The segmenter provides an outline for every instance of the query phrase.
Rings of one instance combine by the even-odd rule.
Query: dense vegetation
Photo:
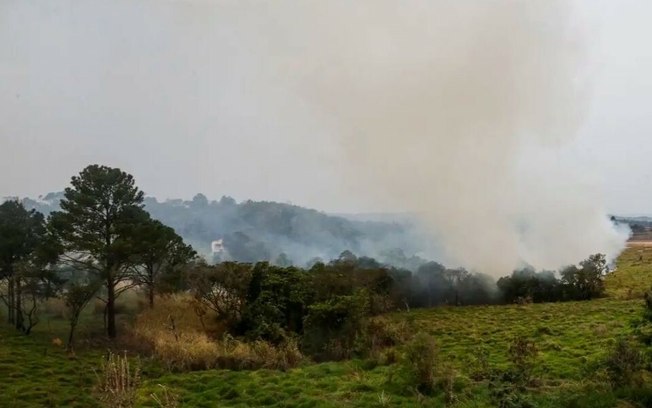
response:
[[[285,262],[206,262],[171,228],[151,217],[133,177],[118,169],[92,165],[73,178],[61,199],[59,209],[47,217],[15,200],[0,204],[0,295],[9,325],[1,330],[2,369],[12,373],[31,372],[8,381],[11,391],[2,395],[2,404],[20,405],[24,393],[39,405],[176,406],[182,401],[190,406],[234,405],[361,406],[375,405],[490,406],[510,407],[559,406],[573,399],[575,406],[613,406],[619,398],[644,405],[651,402],[647,387],[647,348],[652,341],[652,296],[642,292],[622,294],[620,285],[642,270],[645,287],[649,287],[647,249],[639,249],[638,258],[631,258],[631,250],[619,260],[617,272],[609,273],[604,255],[597,254],[557,272],[516,271],[496,282],[487,276],[424,261],[412,271],[355,255],[347,249],[330,262],[315,261],[305,270]],[[54,364],[62,364],[54,373],[92,392],[92,396],[73,396],[26,389],[23,382]],[[127,351],[99,359],[96,350],[104,348]],[[35,365],[30,359],[38,347],[43,358]],[[60,349],[65,345],[69,357],[80,359],[66,362]],[[22,341],[29,334],[36,339]],[[49,336],[51,344],[41,342]]]
[[[222,239],[226,250],[215,259],[245,262],[267,261],[280,264],[291,263],[300,266],[312,264],[317,260],[335,259],[342,251],[349,250],[371,256],[398,267],[414,268],[424,261],[416,257],[403,255],[424,251],[424,242],[408,220],[397,222],[358,220],[331,215],[294,205],[281,203],[246,201],[239,203],[229,196],[216,201],[210,201],[202,194],[198,194],[191,200],[172,199],[161,202],[152,197],[145,197],[141,203],[153,218],[172,228],[201,254],[211,257],[210,246],[212,241]],[[34,209],[46,215],[60,209],[60,202],[64,197],[64,192],[48,194],[38,200],[26,198],[21,201],[27,209]]]

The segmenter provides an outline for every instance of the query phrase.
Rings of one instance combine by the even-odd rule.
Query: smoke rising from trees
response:
[[[575,262],[590,253],[603,252],[611,257],[620,251],[628,232],[615,229],[607,218],[600,196],[562,153],[582,124],[590,97],[590,78],[585,77],[583,28],[571,2],[479,1],[300,1],[280,0],[272,2],[187,0],[171,2],[90,2],[40,6],[27,2],[8,3],[6,29],[13,41],[0,47],[7,76],[0,101],[6,118],[0,130],[11,138],[1,162],[9,170],[15,167],[14,157],[27,157],[30,177],[19,173],[2,187],[14,191],[22,184],[41,192],[53,188],[52,178],[65,182],[70,173],[92,161],[124,167],[139,177],[146,192],[163,197],[212,190],[238,196],[282,200],[294,190],[313,208],[381,203],[371,208],[418,214],[446,256],[423,255],[499,276],[524,263],[547,270]],[[34,148],[48,154],[16,154]],[[347,191],[334,186],[337,173]]]
[[[588,253],[603,252],[613,258],[623,247],[628,233],[612,225],[594,190],[561,157],[560,150],[575,137],[587,108],[591,84],[585,76],[581,27],[572,24],[572,4],[560,1],[538,2],[499,1],[481,2],[436,1],[408,2],[383,1],[348,3],[340,2],[292,4],[291,10],[273,9],[266,18],[264,60],[271,63],[270,78],[290,86],[316,113],[340,140],[344,157],[342,171],[353,191],[390,203],[395,208],[419,214],[441,244],[448,262],[498,275],[525,263],[538,268],[554,268],[573,263]]]

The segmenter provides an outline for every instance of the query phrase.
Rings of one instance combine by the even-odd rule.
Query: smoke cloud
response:
[[[340,169],[352,190],[388,204],[392,207],[418,214],[442,247],[445,261],[500,276],[525,263],[538,268],[554,268],[575,263],[592,253],[603,252],[612,258],[621,251],[628,234],[611,224],[597,194],[572,167],[563,161],[560,151],[574,139],[587,107],[589,85],[583,74],[582,33],[573,23],[571,4],[565,1],[528,2],[520,1],[416,1],[410,2],[372,1],[366,2],[293,2],[290,10],[272,9],[261,31],[267,47],[264,62],[271,82],[285,84],[303,100],[340,141],[343,154]]]
[[[10,194],[57,189],[85,164],[99,161],[134,173],[146,192],[162,197],[187,196],[196,192],[281,200],[290,195],[315,208],[365,208],[416,214],[437,248],[421,255],[501,276],[525,262],[542,269],[576,262],[597,251],[614,257],[623,247],[627,234],[610,224],[599,193],[564,153],[582,124],[590,98],[581,25],[570,1],[460,0],[277,0],[75,1],[53,3],[6,1],[1,8],[0,72],[7,77],[0,85],[0,132],[7,147],[0,163],[11,175],[0,186]],[[339,173],[345,192],[334,181]]]

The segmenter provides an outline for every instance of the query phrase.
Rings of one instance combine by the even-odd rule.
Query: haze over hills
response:
[[[316,261],[335,259],[344,251],[348,250],[359,256],[372,257],[383,263],[397,267],[414,270],[428,260],[435,260],[453,267],[459,266],[448,261],[430,232],[422,227],[419,217],[408,213],[386,213],[332,214],[291,204],[268,201],[258,201],[246,200],[239,203],[229,196],[224,196],[219,200],[210,200],[202,194],[198,194],[190,200],[170,199],[159,201],[153,197],[145,198],[145,207],[153,217],[170,226],[200,253],[210,261],[232,260],[244,262],[269,261],[275,263],[302,266],[310,265]],[[46,215],[59,208],[58,204],[64,192],[47,193],[37,199],[27,198],[21,199],[25,205]],[[632,217],[614,216],[613,220],[622,225],[628,225],[637,235],[648,231],[651,223],[649,217]],[[223,249],[213,254],[211,243],[219,240]],[[481,234],[482,225],[476,227]]]
[[[265,260],[282,264],[290,263],[303,266],[319,259],[328,260],[336,258],[345,250],[349,250],[359,256],[373,257],[382,262],[398,267],[415,269],[425,260],[414,255],[431,259],[436,257],[431,240],[421,233],[415,220],[407,214],[344,214],[332,215],[312,209],[284,203],[248,200],[238,203],[231,197],[225,196],[217,201],[208,200],[203,194],[197,194],[192,200],[172,199],[160,201],[153,197],[146,197],[145,203],[146,210],[155,218],[172,227],[201,254],[211,260],[230,260],[253,262]],[[22,200],[25,205],[45,214],[58,210],[62,192],[48,194],[37,199],[26,198]],[[211,242],[222,240],[223,251],[211,253]]]

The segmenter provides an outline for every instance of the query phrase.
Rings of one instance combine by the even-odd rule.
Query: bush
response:
[[[538,353],[538,349],[535,343],[524,337],[517,337],[511,344],[509,348],[509,357],[513,367],[513,373],[516,381],[524,385],[522,386],[532,385],[533,379],[533,371],[535,366]]]
[[[366,320],[366,312],[368,308],[366,297],[357,295],[334,297],[325,302],[310,306],[304,324],[303,349],[318,360],[326,360],[330,359],[339,360],[349,358],[356,354],[356,347],[359,343]]]
[[[419,392],[429,393],[433,390],[435,382],[435,371],[438,361],[438,351],[433,337],[424,333],[420,332],[405,346],[404,366],[412,378],[414,384]]]
[[[536,363],[538,353],[538,349],[535,343],[524,337],[517,337],[511,343],[508,350],[509,359],[511,363],[511,367],[503,371],[496,370],[491,373],[489,386],[491,399],[495,406],[499,408],[528,408],[533,406],[526,395],[527,387],[535,384],[533,373]]]
[[[224,327],[217,324],[217,317],[215,312],[209,309],[201,308],[201,304],[196,301],[192,296],[185,294],[175,294],[158,297],[156,299],[156,308],[147,308],[137,315],[134,324],[134,328],[136,332],[152,331],[158,331],[164,329],[178,333],[196,332],[208,334],[208,335],[218,337],[224,334]]]
[[[487,346],[482,345],[475,348],[473,353],[471,354],[469,363],[471,375],[469,376],[474,380],[479,381],[484,380],[490,377],[491,373],[491,369],[489,363],[489,352]]]
[[[134,334],[136,341],[145,342],[150,346],[154,356],[162,362],[170,371],[186,371],[216,368],[243,369],[267,368],[274,369],[286,369],[298,365],[303,359],[295,340],[291,338],[276,346],[264,341],[243,342],[225,334],[219,341],[211,337],[206,330],[212,333],[222,333],[223,329],[218,326],[214,318],[205,320],[205,315],[196,313],[196,304],[190,296],[177,294],[158,299],[156,308],[143,311],[135,320]]]
[[[218,344],[203,333],[193,332],[186,332],[175,335],[168,332],[159,332],[154,335],[153,344],[154,355],[165,364],[168,369],[174,371],[186,371],[206,369],[210,369],[216,367],[220,352]]]
[[[217,361],[220,368],[233,369],[257,369],[261,368],[285,370],[299,365],[303,360],[303,356],[300,352],[296,342],[291,339],[277,346],[265,341],[260,340],[252,342],[243,342],[227,336],[221,343],[221,354]]]
[[[640,385],[641,381],[641,371],[644,366],[644,357],[639,347],[634,343],[626,339],[620,339],[616,344],[604,361],[607,374],[611,385],[615,388],[636,385]]]

